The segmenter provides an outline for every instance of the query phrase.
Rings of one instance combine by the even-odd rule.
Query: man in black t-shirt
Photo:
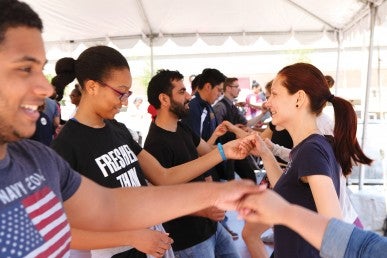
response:
[[[187,91],[183,83],[183,76],[177,71],[161,70],[151,80],[148,87],[148,101],[159,111],[155,121],[151,125],[145,144],[144,148],[148,151],[165,167],[172,167],[192,160],[210,151],[212,147],[198,136],[188,127],[179,122],[179,119],[185,116],[189,111],[188,103],[191,97]],[[224,218],[225,211],[214,208],[210,208],[196,213],[169,221],[163,224],[166,230],[174,240],[173,247],[174,253],[180,257],[220,257],[224,256],[231,257],[240,257],[236,250],[230,235],[219,222]],[[210,174],[204,174],[191,181],[210,181],[212,179]]]

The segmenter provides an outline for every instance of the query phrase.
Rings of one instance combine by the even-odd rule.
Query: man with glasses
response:
[[[241,125],[250,127],[256,123],[260,118],[253,118],[248,121],[246,119],[236,106],[234,103],[235,100],[238,96],[241,90],[239,86],[237,78],[227,78],[223,86],[223,91],[224,93],[223,98],[214,105],[214,110],[217,121],[220,123],[226,120],[230,122],[235,125]],[[255,182],[256,180],[254,170],[259,169],[255,161],[252,157],[248,156],[246,159],[235,161],[231,160],[227,161],[226,171],[227,179],[228,180],[234,179],[234,171],[242,178],[249,179]],[[232,132],[228,132],[220,138],[223,143],[236,139],[236,136]]]

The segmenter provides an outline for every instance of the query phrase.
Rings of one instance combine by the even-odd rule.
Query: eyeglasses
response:
[[[101,81],[97,81],[104,86],[108,87],[109,88],[115,92],[119,95],[119,100],[123,102],[124,101],[128,100],[128,98],[132,95],[132,91],[129,91],[125,93],[121,92],[117,90],[113,87]]]

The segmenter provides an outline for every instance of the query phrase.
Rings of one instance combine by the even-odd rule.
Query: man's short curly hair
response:
[[[42,21],[37,13],[28,5],[26,3],[15,0],[0,0],[0,45],[4,40],[6,31],[10,28],[22,27],[26,27],[35,28],[41,31],[43,30],[43,26]]]

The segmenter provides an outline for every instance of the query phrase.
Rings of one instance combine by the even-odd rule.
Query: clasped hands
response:
[[[241,159],[245,158],[249,154],[256,156],[261,156],[271,152],[265,143],[262,139],[258,134],[259,133],[253,132],[249,133],[245,132],[242,138],[231,141],[224,144],[224,149],[227,159]],[[224,121],[221,125],[227,128],[231,127],[237,127],[226,121]]]

